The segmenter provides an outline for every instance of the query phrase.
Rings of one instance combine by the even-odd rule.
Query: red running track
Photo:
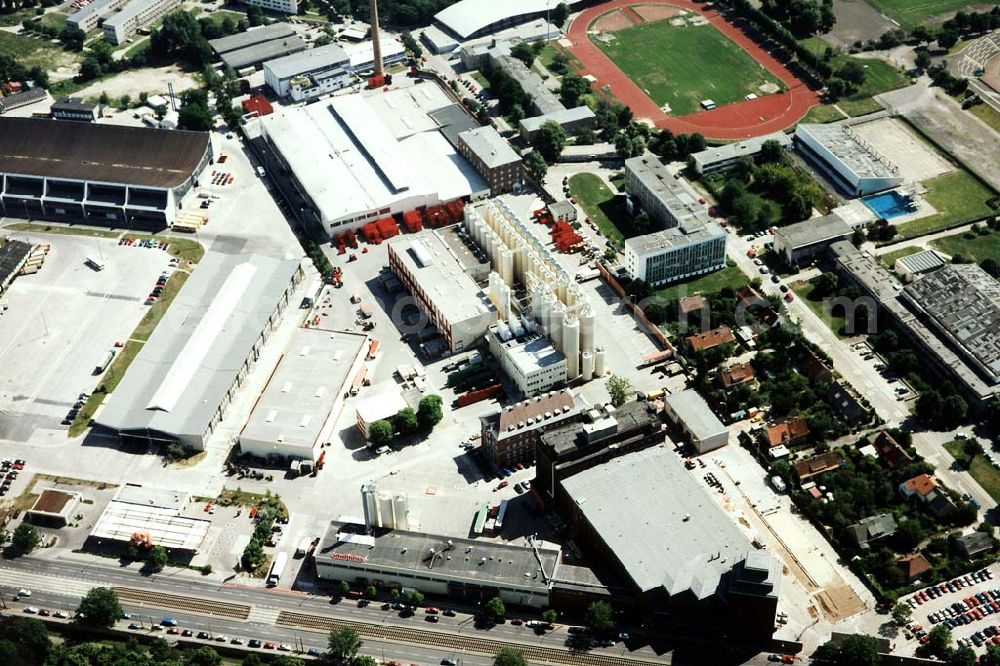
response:
[[[771,55],[729,22],[709,4],[700,4],[687,0],[612,0],[587,9],[573,20],[568,32],[571,43],[569,50],[584,66],[583,73],[596,77],[596,88],[607,86],[612,95],[631,109],[637,118],[651,120],[657,128],[670,130],[675,133],[699,133],[710,139],[733,140],[762,135],[783,130],[801,119],[810,108],[820,103],[819,96]],[[668,116],[591,41],[587,33],[589,26],[601,15],[615,9],[648,4],[664,4],[697,12],[706,18],[713,26],[746,51],[788,87],[786,92],[762,96],[758,99],[730,104],[713,110],[699,112],[680,117]]]

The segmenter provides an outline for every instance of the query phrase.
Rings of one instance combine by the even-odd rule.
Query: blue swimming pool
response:
[[[894,190],[884,193],[870,196],[862,199],[864,204],[881,218],[888,220],[908,214],[913,210],[912,205],[908,199]]]

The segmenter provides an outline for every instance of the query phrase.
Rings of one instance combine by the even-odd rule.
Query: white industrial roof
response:
[[[187,494],[169,490],[127,485],[121,487],[99,518],[90,534],[92,538],[129,542],[135,534],[148,534],[154,545],[170,549],[197,550],[205,539],[211,524],[209,520],[187,517],[180,515],[188,500]]]
[[[352,44],[342,44],[343,50],[347,54],[351,68],[356,69],[362,66],[371,66],[374,62],[374,47],[373,40]],[[390,38],[381,38],[380,42],[383,61],[392,59],[405,53],[405,49],[398,40]]]
[[[347,53],[337,44],[331,44],[324,46],[310,49],[264,62],[264,68],[268,70],[278,79],[286,79],[307,73],[331,68],[340,65],[347,66],[349,59]]]
[[[120,431],[155,431],[176,436],[201,437],[250,354],[254,344],[299,268],[299,260],[280,260],[253,254],[224,254],[209,252],[203,258],[131,365],[123,380],[109,397],[96,419],[99,424]]]
[[[683,421],[686,428],[694,437],[700,440],[704,440],[725,432],[726,428],[712,411],[708,404],[700,394],[693,390],[685,390],[680,392],[668,395],[664,399],[679,419]]]
[[[564,2],[570,6],[579,4],[580,0],[461,0],[436,14],[435,19],[461,37],[466,38],[488,27],[501,22],[512,22],[522,16],[526,17],[555,9],[560,4]]]
[[[395,204],[417,206],[443,202],[487,189],[485,182],[445,141],[434,121],[428,118],[422,99],[431,107],[438,108],[434,84],[423,84],[369,98],[361,94],[340,96],[303,107],[285,108],[261,119],[263,131],[291,168],[326,222],[338,221],[390,207]]]
[[[368,338],[363,334],[333,331],[316,328],[298,328],[253,410],[241,435],[241,439],[282,444],[282,448],[301,447],[305,456],[314,447],[332,410],[345,391],[344,386],[351,379],[350,372],[360,354],[368,349]]]
[[[564,489],[640,590],[644,592],[663,587],[671,597],[689,590],[700,600],[715,593],[724,574],[745,557],[750,549],[749,540],[683,466],[678,455],[664,445],[621,456],[562,480]]]
[[[356,408],[357,413],[364,422],[369,424],[381,419],[387,419],[395,415],[402,409],[409,406],[398,391],[387,391],[365,399],[357,403]]]

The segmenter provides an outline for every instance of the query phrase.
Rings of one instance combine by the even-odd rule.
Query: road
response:
[[[445,656],[459,657],[463,664],[489,664],[499,647],[507,645],[524,651],[532,662],[567,665],[622,666],[671,663],[668,655],[657,655],[646,646],[630,653],[624,644],[577,654],[564,645],[569,635],[564,625],[539,636],[529,629],[507,623],[488,630],[476,629],[471,614],[460,612],[454,617],[441,617],[431,630],[423,612],[406,619],[376,603],[363,608],[348,600],[333,605],[327,596],[210,582],[192,578],[188,570],[170,570],[151,576],[141,576],[133,569],[82,562],[52,561],[34,557],[0,561],[0,590],[15,613],[23,610],[9,601],[20,587],[32,590],[30,605],[40,608],[71,610],[92,586],[117,587],[125,609],[147,628],[166,616],[176,618],[181,628],[227,636],[322,648],[331,626],[350,624],[358,630],[364,641],[364,652],[375,656],[420,664],[437,664]]]

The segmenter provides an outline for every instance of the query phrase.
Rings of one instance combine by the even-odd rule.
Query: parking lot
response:
[[[126,340],[147,310],[146,299],[161,272],[168,267],[170,256],[161,250],[119,245],[117,240],[83,236],[11,233],[12,237],[34,243],[48,243],[51,249],[40,272],[18,277],[3,295],[2,303],[8,307],[0,318],[0,356],[5,360],[0,373],[0,439],[24,442],[38,429],[59,429],[81,394],[92,391],[98,379],[97,367],[103,365],[116,344]],[[104,270],[96,270],[85,263],[89,255],[104,263]]]
[[[1000,580],[996,580],[999,566],[995,564],[974,573],[946,581],[943,585],[951,584],[952,589],[940,586],[929,586],[902,600],[913,608],[913,618],[897,643],[896,652],[908,653],[921,645],[921,638],[935,626],[950,620],[952,635],[958,644],[969,646],[979,654],[986,652],[983,641],[977,639],[978,645],[972,641],[973,635],[984,630],[994,634],[992,627],[1000,625]]]

